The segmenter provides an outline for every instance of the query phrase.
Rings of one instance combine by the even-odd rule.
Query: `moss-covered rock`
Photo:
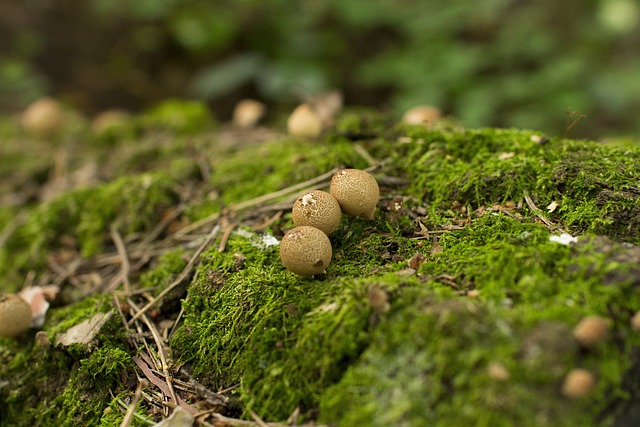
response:
[[[450,121],[432,127],[393,125],[383,115],[355,110],[338,119],[333,130],[320,141],[300,141],[277,134],[266,139],[223,140],[224,129],[215,130],[203,107],[192,104],[171,103],[131,121],[143,124],[133,133],[113,134],[109,143],[86,149],[90,158],[110,152],[102,167],[101,180],[87,188],[70,189],[47,201],[30,200],[0,210],[0,271],[5,278],[0,290],[17,291],[27,275],[41,284],[62,284],[63,296],[54,302],[43,330],[50,341],[99,312],[114,312],[90,346],[48,347],[36,343],[33,331],[16,341],[0,340],[0,425],[118,424],[130,400],[135,356],[165,339],[169,371],[186,373],[212,390],[230,389],[226,414],[249,417],[252,411],[268,421],[284,420],[298,408],[303,420],[348,425],[627,425],[640,399],[638,383],[640,333],[632,328],[631,319],[640,308],[640,188],[640,147],[570,140],[510,129],[465,129]],[[345,217],[332,237],[333,259],[325,274],[305,279],[288,272],[278,259],[277,238],[293,226],[289,209],[297,193],[286,188],[340,167],[370,167],[380,185],[382,197],[374,220]],[[606,317],[611,334],[593,347],[582,347],[571,331],[587,315]],[[596,378],[595,389],[579,400],[562,394],[563,379],[572,368],[587,368]],[[117,291],[122,253],[114,241],[114,230],[119,232],[130,257],[130,294]],[[130,316],[150,301],[155,304],[145,321],[155,323],[163,338],[144,336],[145,327]],[[138,405],[136,423],[160,419],[147,401]],[[191,258],[213,225],[215,238],[194,263]],[[42,182],[40,165],[26,168],[26,180]],[[565,232],[577,237],[577,242],[562,244],[550,238]],[[181,397],[195,406],[203,396],[184,393]],[[93,288],[88,276],[102,279]],[[74,157],[82,164],[82,149]],[[179,229],[195,223],[188,233]],[[146,345],[135,347],[141,336]]]

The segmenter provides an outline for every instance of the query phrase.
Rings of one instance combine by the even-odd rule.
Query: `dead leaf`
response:
[[[108,312],[106,313],[99,313],[88,319],[70,328],[64,333],[56,337],[55,342],[56,346],[61,345],[65,347],[75,344],[89,345],[97,335],[106,322],[110,320],[113,315],[113,312]]]
[[[559,205],[559,203],[555,201],[554,201],[547,206],[547,211],[551,213],[555,211]]]

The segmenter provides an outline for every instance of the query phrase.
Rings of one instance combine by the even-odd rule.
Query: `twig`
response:
[[[137,246],[140,247],[144,247],[156,239],[165,228],[180,215],[183,213],[186,208],[186,204],[181,204],[174,209],[171,214],[161,220],[154,228]]]
[[[172,378],[168,368],[168,365],[164,354],[163,345],[162,341],[158,332],[154,325],[150,322],[147,316],[144,314],[140,316],[143,322],[144,322],[151,333],[156,345],[159,357],[161,362],[161,366],[168,388],[169,392],[169,396],[174,403],[178,403],[175,393],[171,379]],[[128,304],[135,310],[139,312],[139,309],[131,299],[127,299]]]
[[[537,207],[527,192],[524,193],[524,198],[527,204],[531,211],[535,214],[538,219],[542,222],[552,231],[556,231],[567,232],[549,220],[542,215],[542,211]]]
[[[369,152],[360,144],[355,144],[353,147],[358,154],[366,160],[369,164],[369,166],[376,166],[381,163],[377,159],[373,158]]]
[[[141,369],[145,376],[149,381],[160,389],[164,395],[169,395],[169,390],[166,382],[163,381],[155,375],[149,367],[140,357],[136,356],[132,356],[132,361]],[[198,411],[192,406],[187,403],[179,397],[177,397],[177,403],[189,412],[195,415]]]
[[[200,255],[216,236],[220,229],[220,225],[215,225],[205,240],[196,251],[178,277],[170,284],[154,299],[148,303],[133,316],[129,323],[130,324],[136,320],[176,287],[183,282],[194,266]]]
[[[221,238],[220,243],[218,247],[218,252],[222,252],[225,250],[227,242],[231,235],[231,234],[238,224],[238,223],[233,222],[235,223],[230,223],[227,225],[225,230]]]
[[[126,249],[121,236],[114,225],[111,223],[110,230],[111,237],[115,245],[121,260],[121,276],[124,288],[125,293],[129,294],[131,290],[129,280],[130,264]]]
[[[268,427],[266,423],[252,410],[249,411],[251,417],[256,423],[259,427]]]
[[[298,191],[326,180],[333,176],[339,169],[335,168],[333,170],[314,178],[280,190],[229,206],[229,210],[234,211],[242,210],[249,207],[258,205]],[[177,236],[181,236],[210,223],[216,221],[220,218],[220,213],[218,212],[193,223],[177,231],[174,235]]]
[[[143,388],[147,386],[147,380],[142,380],[138,382],[134,395],[133,399],[131,403],[127,409],[126,413],[119,427],[129,427],[133,421],[134,416],[136,408],[139,402]]]

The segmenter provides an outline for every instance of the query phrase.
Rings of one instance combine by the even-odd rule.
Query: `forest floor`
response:
[[[452,120],[442,120],[429,127],[405,125],[372,109],[346,109],[319,138],[303,139],[286,135],[284,121],[274,118],[270,126],[241,129],[216,122],[202,103],[169,101],[147,112],[118,120],[97,131],[75,112],[66,111],[64,127],[56,134],[37,138],[23,129],[15,117],[0,118],[0,291],[7,293],[35,288],[50,299],[42,324],[14,339],[0,338],[0,426],[153,425],[173,414],[173,425],[235,426],[294,425],[382,426],[633,426],[640,418],[640,145],[637,141],[600,142],[575,140],[515,129],[466,129]],[[302,278],[286,270],[279,258],[278,242],[292,226],[291,206],[308,189],[328,189],[332,175],[343,167],[368,170],[379,182],[381,197],[373,220],[345,217],[330,238],[334,258],[324,274]],[[602,331],[582,331],[585,319],[601,321]]]

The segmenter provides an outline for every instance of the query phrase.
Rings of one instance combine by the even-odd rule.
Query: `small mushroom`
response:
[[[321,134],[323,125],[320,116],[307,104],[302,104],[297,107],[294,110],[288,118],[287,125],[288,133],[293,136],[305,138],[316,138]]]
[[[285,234],[280,243],[280,256],[283,263],[287,269],[301,276],[310,276],[323,273],[331,261],[332,255],[332,250],[330,240],[324,232],[317,228],[309,226],[300,226],[289,231]]]
[[[18,336],[24,332],[30,327],[32,320],[32,316],[30,307],[25,301],[15,294],[0,294],[0,336],[11,338]]]
[[[573,334],[577,341],[584,347],[592,347],[607,339],[609,334],[609,324],[606,318],[593,315],[591,316],[587,316],[581,319],[574,329]]]
[[[410,109],[405,112],[401,120],[406,124],[431,126],[435,122],[442,118],[442,114],[439,108],[433,106],[425,105],[417,106]]]
[[[330,193],[320,190],[311,190],[300,196],[293,205],[292,214],[293,221],[296,226],[311,226],[319,229],[328,235],[338,228],[341,218],[341,209],[339,203]]]
[[[247,129],[255,127],[258,122],[264,115],[266,111],[266,106],[261,102],[251,99],[245,99],[238,102],[235,106],[233,113],[233,123],[236,127]]]
[[[632,329],[636,331],[640,331],[640,311],[637,311],[631,319],[631,323]]]
[[[21,123],[24,129],[33,134],[39,137],[45,138],[53,136],[61,129],[64,121],[64,117],[62,109],[58,101],[52,98],[46,97],[35,101],[28,106],[21,115]]]
[[[95,116],[91,123],[91,129],[96,134],[103,134],[118,128],[120,128],[125,125],[130,118],[130,114],[124,111],[115,109],[113,110],[107,110],[102,112]]]
[[[581,398],[589,394],[595,387],[596,383],[594,375],[588,370],[580,368],[574,368],[566,376],[563,382],[561,391],[564,396],[575,399]]]
[[[334,174],[331,181],[330,192],[337,200],[343,212],[348,215],[353,216],[362,216],[368,219],[373,219],[376,207],[380,197],[379,187],[374,177],[368,173],[364,171],[356,169],[343,169]]]

